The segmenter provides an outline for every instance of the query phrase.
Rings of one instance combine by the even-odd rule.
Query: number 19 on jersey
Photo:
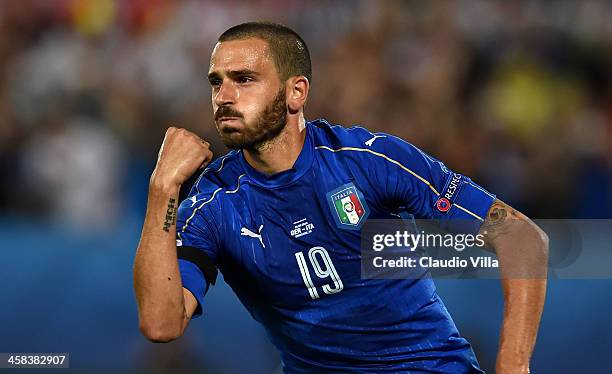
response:
[[[340,292],[343,288],[343,284],[326,249],[322,247],[313,247],[308,252],[308,258],[316,276],[322,279],[330,277],[334,285],[326,284],[321,287],[324,293],[330,295]],[[312,299],[317,299],[320,297],[316,287],[314,286],[308,265],[303,252],[296,252],[295,256],[304,282]]]

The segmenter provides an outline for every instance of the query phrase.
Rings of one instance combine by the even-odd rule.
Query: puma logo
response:
[[[243,236],[247,236],[259,239],[260,242],[263,248],[265,248],[265,245],[262,239],[262,237],[261,232],[264,226],[263,223],[259,228],[258,230],[259,234],[257,234],[246,228],[241,228],[241,235]]]
[[[371,147],[374,141],[379,138],[384,138],[387,136],[381,135],[374,135],[374,137],[366,141],[365,144],[366,145],[369,147]]]

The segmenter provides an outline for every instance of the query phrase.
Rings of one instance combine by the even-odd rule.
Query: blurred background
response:
[[[352,1],[2,0],[0,4],[0,338],[0,352],[70,352],[72,368],[155,372],[266,373],[278,372],[278,357],[265,335],[222,282],[208,293],[205,317],[194,321],[185,337],[166,346],[149,343],[139,334],[130,273],[146,205],[148,183],[166,127],[173,125],[188,128],[211,142],[217,157],[226,153],[213,126],[207,73],[210,54],[219,34],[236,23],[260,19],[284,23],[299,32],[311,50],[314,71],[306,119],[326,118],[333,123],[361,126],[398,135],[445,162],[451,168],[472,177],[503,200],[535,218],[612,218],[612,2],[604,1]],[[534,373],[602,373],[608,370],[606,357],[612,352],[610,280],[552,280],[532,367]],[[470,339],[484,369],[493,372],[503,302],[498,280],[449,280],[436,282],[463,335]]]

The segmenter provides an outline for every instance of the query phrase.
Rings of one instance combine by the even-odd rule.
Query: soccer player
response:
[[[395,218],[397,212],[407,212],[418,218],[471,220],[473,233],[487,231],[487,239],[498,255],[502,272],[515,252],[546,274],[547,236],[525,216],[497,199],[465,176],[451,172],[443,164],[403,140],[388,134],[373,134],[364,129],[332,126],[324,120],[306,121],[303,113],[312,73],[307,45],[294,31],[277,24],[257,22],[234,26],[221,35],[212,53],[208,77],[211,86],[215,125],[225,145],[233,151],[211,163],[210,144],[184,129],[168,128],[150,184],[148,208],[135,260],[134,278],[141,332],[153,342],[168,342],[181,336],[192,318],[200,316],[205,309],[205,294],[220,272],[252,316],[266,328],[274,345],[279,349],[285,373],[359,372],[482,373],[469,343],[461,337],[438,295],[430,276],[420,279],[361,279],[360,230],[366,219]],[[545,297],[546,277],[526,279],[502,278],[505,306],[496,366],[497,373],[527,373]],[[200,168],[205,167],[187,199],[178,203],[179,188]]]

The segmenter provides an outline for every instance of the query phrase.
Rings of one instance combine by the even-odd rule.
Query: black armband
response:
[[[177,258],[191,262],[197,266],[202,272],[207,281],[211,284],[215,286],[218,271],[211,258],[203,251],[193,247],[181,246],[177,248]]]

